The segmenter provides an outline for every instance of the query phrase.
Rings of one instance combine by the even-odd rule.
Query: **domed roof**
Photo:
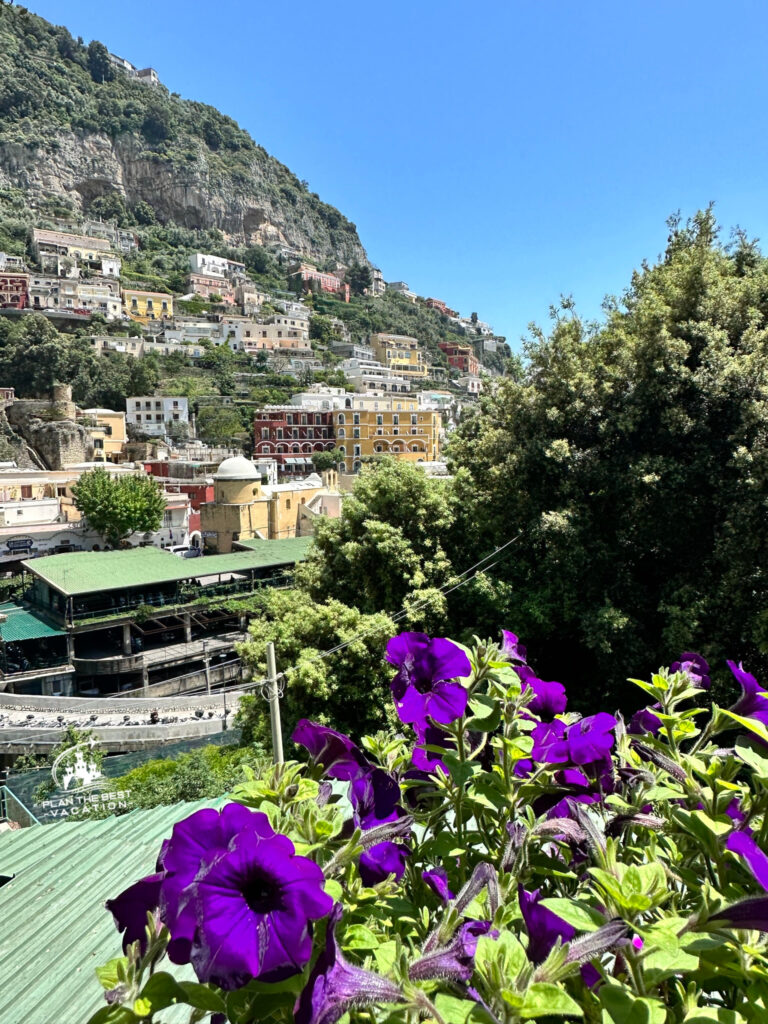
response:
[[[226,459],[220,464],[214,477],[215,480],[261,480],[261,474],[254,464],[244,456],[237,456]]]

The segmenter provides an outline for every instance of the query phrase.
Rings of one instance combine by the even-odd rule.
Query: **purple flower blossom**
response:
[[[570,726],[559,720],[538,725],[532,732],[533,743],[532,758],[536,761],[553,764],[569,762],[580,765],[590,765],[599,762],[604,762],[614,742],[613,730],[616,726],[616,720],[612,715],[602,712],[583,719]]]
[[[545,681],[537,677],[531,669],[523,665],[516,669],[518,675],[523,683],[523,694],[529,689],[533,692],[533,697],[527,705],[527,710],[541,717],[550,719],[566,710],[567,704],[567,698],[565,688],[561,683],[554,681]]]
[[[445,904],[454,898],[454,894],[449,887],[446,870],[440,866],[436,868],[422,871],[422,879]]]
[[[416,981],[432,979],[446,979],[466,983],[471,979],[474,971],[474,961],[479,937],[489,934],[494,938],[498,937],[498,931],[491,931],[491,922],[471,920],[461,924],[447,946],[428,953],[413,964],[409,971],[410,979]]]
[[[352,780],[370,767],[368,760],[363,753],[349,737],[330,728],[302,718],[298,723],[292,735],[292,740],[306,748],[315,762],[323,767],[326,775],[330,778],[346,781]]]
[[[400,805],[401,792],[398,784],[394,777],[380,768],[373,768],[352,781],[349,788],[349,798],[353,808],[353,818],[355,825],[362,829],[368,829],[395,820],[405,813]]]
[[[717,913],[710,918],[710,923],[715,923],[727,927],[749,930],[756,930],[768,932],[768,897],[759,897],[741,901]]]
[[[648,708],[641,709],[634,713],[627,728],[628,733],[634,735],[644,735],[649,734],[655,736],[661,731],[661,721],[657,715],[653,713],[656,710],[661,711],[661,705],[657,703]]]
[[[243,831],[231,841],[226,852],[212,855],[205,860],[192,886],[197,924],[191,952],[191,962],[200,981],[213,983],[224,989],[238,988],[255,978],[268,982],[278,981],[302,971],[311,958],[312,946],[310,922],[329,914],[333,900],[323,891],[324,876],[320,867],[308,859],[295,854],[293,843],[286,836],[272,832],[265,815],[260,815],[266,822],[264,829]]]
[[[745,860],[750,870],[760,885],[768,892],[768,856],[758,845],[752,836],[743,831],[735,831],[730,834],[726,843],[726,848],[730,851],[736,853]]]
[[[172,962],[179,964],[188,963],[196,927],[195,905],[190,886],[201,868],[203,860],[226,851],[231,840],[244,831],[250,831],[267,836],[274,834],[266,816],[235,803],[229,803],[220,812],[210,808],[199,810],[175,825],[170,839],[164,846],[159,859],[165,872],[160,894],[160,918],[172,934],[167,953]]]
[[[336,940],[335,929],[342,915],[341,904],[335,904],[328,919],[325,946],[314,966],[308,981],[294,1007],[294,1024],[335,1024],[349,1008],[382,1003],[395,1003],[403,1000],[402,991],[392,982],[382,976],[347,963]]]
[[[118,931],[123,932],[122,946],[125,954],[132,942],[140,941],[142,954],[145,952],[147,943],[146,931],[147,925],[147,915],[156,911],[159,903],[161,883],[165,873],[160,872],[141,879],[129,887],[113,899],[106,901],[105,906],[113,915]]]
[[[501,653],[507,657],[509,661],[526,664],[527,650],[519,641],[517,635],[507,630],[502,630],[502,634],[503,640],[501,648]]]
[[[527,951],[528,959],[535,964],[540,964],[545,960],[558,940],[564,943],[575,937],[575,929],[552,911],[540,904],[540,889],[529,893],[520,885],[518,891],[519,904],[529,939]]]
[[[695,652],[684,652],[679,659],[671,664],[670,669],[671,673],[685,672],[689,677],[692,686],[702,689],[709,689],[711,685],[711,680],[709,675],[710,669],[706,660],[699,654]]]
[[[402,633],[388,642],[386,659],[399,669],[390,685],[398,714],[402,722],[426,727],[428,717],[441,724],[451,723],[463,715],[467,702],[467,692],[461,684],[448,681],[470,674],[471,666],[466,654],[450,641],[442,638],[433,639],[422,633]]]
[[[746,717],[753,717],[768,726],[768,698],[765,694],[765,689],[761,686],[753,675],[743,669],[743,665],[729,660],[727,663],[732,673],[741,686],[742,695],[730,710],[734,713]]]
[[[360,857],[359,866],[360,875],[364,885],[371,886],[383,881],[391,874],[399,881],[405,870],[406,859],[409,854],[408,848],[390,841],[385,841],[376,844],[363,852]]]

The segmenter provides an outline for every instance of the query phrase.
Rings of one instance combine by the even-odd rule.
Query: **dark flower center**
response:
[[[265,913],[275,909],[279,904],[279,893],[272,879],[265,875],[255,874],[246,880],[243,890],[243,895],[249,908],[256,913]]]

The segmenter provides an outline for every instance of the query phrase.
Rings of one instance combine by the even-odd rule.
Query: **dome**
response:
[[[226,459],[220,464],[214,477],[215,480],[261,480],[261,474],[255,465],[244,456],[237,456]]]

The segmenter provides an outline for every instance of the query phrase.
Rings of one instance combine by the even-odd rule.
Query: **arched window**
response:
[[[342,427],[338,429],[337,433],[339,438],[344,438],[345,436],[345,429]]]
[[[277,447],[277,453],[280,454],[285,454],[287,451],[287,447],[283,444],[279,444]]]
[[[338,449],[339,454],[341,458],[345,458],[346,456],[346,450],[345,446],[341,445]]]
[[[261,452],[265,454],[269,453],[269,445],[265,444],[264,444],[262,445],[261,446]]]
[[[344,425],[345,423],[345,417],[344,413],[340,413],[338,417],[338,421],[337,421],[339,425]]]
[[[352,408],[352,403],[351,399],[347,398],[345,402],[345,408],[350,409]]]
[[[300,448],[298,444],[293,444],[291,449],[294,454],[298,454],[300,450]]]
[[[355,473],[359,473],[361,468],[361,462],[357,460],[353,463],[353,472]]]

